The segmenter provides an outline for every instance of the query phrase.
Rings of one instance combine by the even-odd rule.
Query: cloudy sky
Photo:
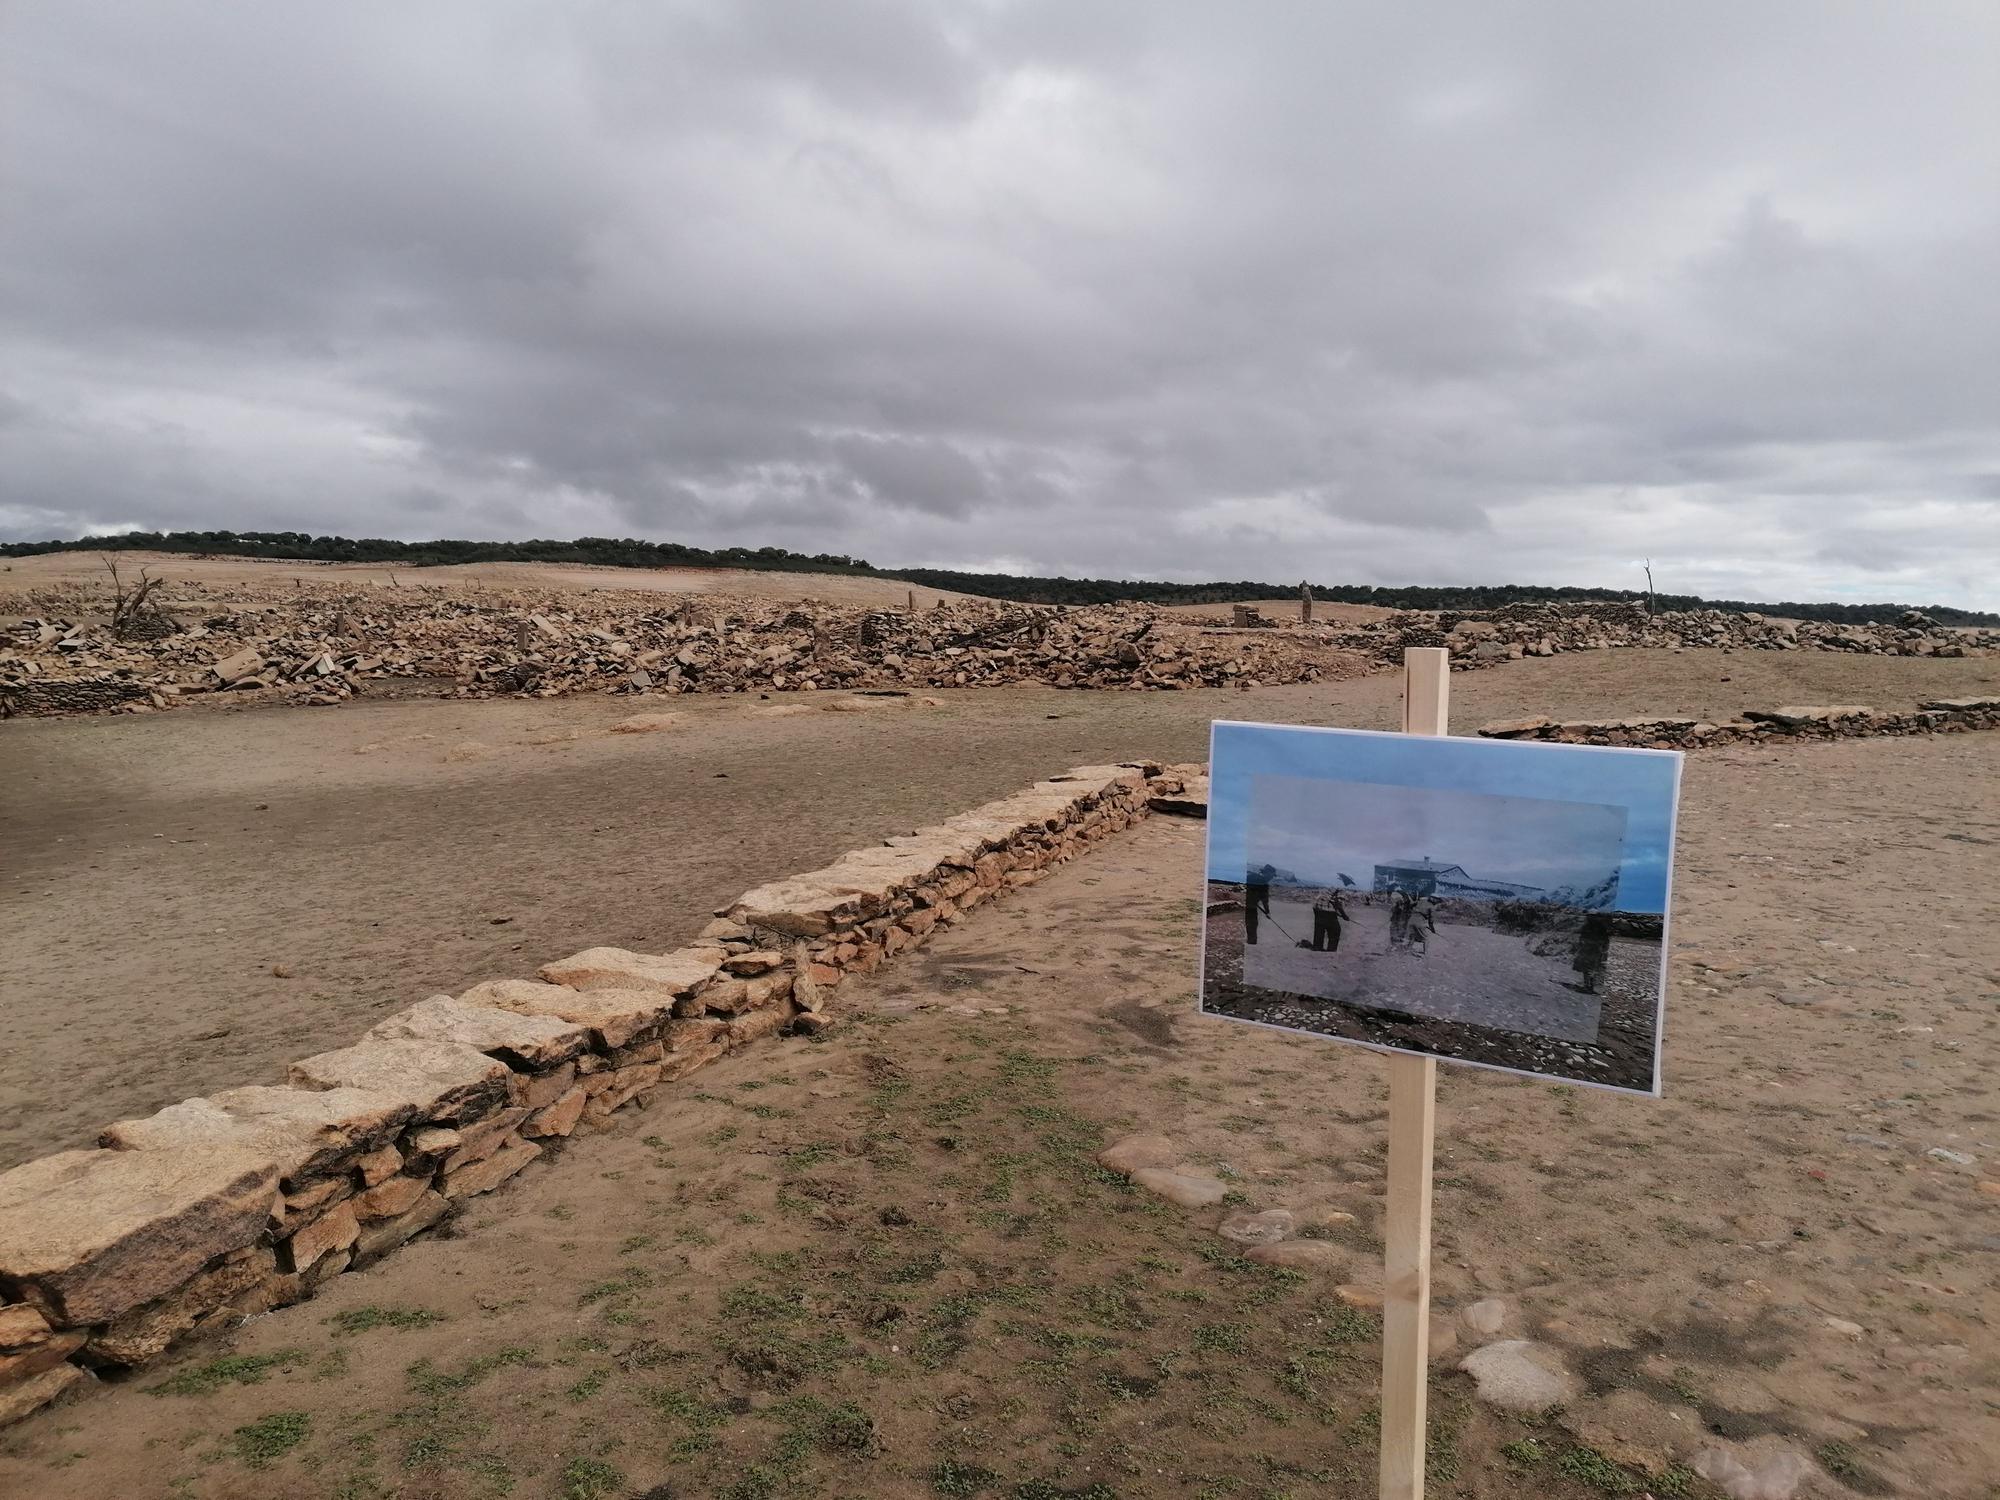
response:
[[[1586,889],[1616,875],[1624,862],[1625,808],[1615,805],[1301,777],[1264,775],[1252,778],[1247,840],[1249,864],[1271,863],[1298,876],[1302,884],[1332,885],[1342,873],[1366,891],[1378,864],[1425,859],[1461,866],[1474,880],[1494,880],[1552,890],[1566,886]]]
[[[209,525],[416,537],[610,534],[849,552],[878,561],[1148,577],[1634,584],[1648,554],[1663,587],[1743,597],[1890,598],[2000,607],[2000,7],[1987,0],[1380,4],[572,0],[257,0],[6,0],[0,34],[0,539]]]

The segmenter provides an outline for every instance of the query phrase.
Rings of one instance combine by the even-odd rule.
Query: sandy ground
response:
[[[0,568],[0,595],[66,584],[100,585],[106,577],[104,557],[112,556],[129,580],[143,567],[170,581],[195,581],[213,586],[286,588],[296,578],[319,583],[347,581],[357,588],[386,583],[393,573],[399,586],[484,584],[512,589],[562,591],[624,591],[728,595],[902,608],[914,589],[920,607],[971,596],[867,576],[714,569],[636,569],[602,566],[525,563],[488,563],[418,568],[195,556],[136,552],[115,553],[64,552],[9,559]]]
[[[1384,1102],[1380,1061],[1364,1050],[1197,1015],[1193,953],[1201,906],[1201,825],[1159,817],[843,993],[867,1018],[821,1042],[783,1041],[730,1058],[650,1109],[529,1169],[434,1238],[209,1348],[0,1437],[0,1493],[49,1497],[442,1497],[827,1496],[1371,1496],[1377,1325],[1330,1295],[1334,1281],[1366,1281],[1379,1255]],[[2000,1152],[1993,1064],[2000,954],[1987,906],[2000,830],[2000,739],[1970,736],[1717,751],[1691,763],[1684,796],[1664,1101],[1623,1098],[1472,1070],[1439,1069],[1436,1296],[1445,1312],[1492,1295],[1509,1305],[1507,1331],[1558,1347],[1587,1390],[1558,1419],[1498,1416],[1443,1359],[1432,1380],[1432,1495],[1562,1500],[1642,1492],[1620,1462],[1666,1471],[1654,1494],[1713,1496],[1670,1461],[1718,1438],[1753,1453],[1788,1444],[1838,1472],[1818,1493],[1985,1500],[2000,1469],[1999,1199],[1978,1190]],[[1211,1231],[1224,1211],[1171,1208],[1094,1167],[1089,1153],[1129,1130],[1164,1131],[1250,1209],[1331,1204],[1357,1220],[1328,1232],[1344,1263],[1312,1277],[1251,1268]]]
[[[1570,986],[1577,976],[1566,960],[1534,956],[1524,936],[1500,933],[1481,925],[1440,920],[1434,933],[1418,925],[1419,944],[1392,948],[1387,906],[1352,903],[1339,950],[1317,953],[1296,947],[1286,932],[1309,940],[1314,927],[1311,903],[1286,900],[1273,893],[1272,923],[1243,954],[1243,982],[1262,990],[1312,996],[1578,1041],[1595,1040],[1601,1000]],[[1240,940],[1242,927],[1239,913],[1217,921]]]
[[[648,703],[629,700],[358,701],[330,709],[249,708],[138,717],[9,721],[0,730],[0,951],[5,953],[9,1045],[0,1051],[0,1167],[92,1138],[102,1126],[210,1089],[281,1078],[289,1060],[350,1042],[376,1020],[430,994],[512,975],[595,943],[662,951],[688,940],[716,907],[757,883],[821,865],[850,848],[1005,794],[1062,766],[1135,757],[1203,758],[1212,717],[1395,727],[1400,679],[1387,675],[1336,684],[1245,692],[1131,693],[1009,689],[942,695],[942,705],[827,713],[821,695],[672,700],[680,728],[646,736],[605,732]],[[1613,651],[1531,660],[1453,678],[1458,725],[1526,714],[1728,713],[1801,700],[1905,707],[1926,696],[1994,692],[2000,663],[1811,654]]]

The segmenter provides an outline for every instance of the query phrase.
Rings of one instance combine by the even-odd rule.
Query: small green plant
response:
[[[1554,1466],[1558,1472],[1596,1488],[1606,1495],[1617,1496],[1637,1494],[1641,1488],[1639,1482],[1626,1470],[1595,1450],[1587,1447],[1576,1447],[1568,1450],[1557,1458]]]
[[[148,1393],[158,1396],[201,1396],[210,1394],[229,1384],[259,1384],[272,1370],[301,1362],[305,1357],[301,1350],[286,1349],[263,1355],[239,1355],[225,1356],[181,1370],[167,1380],[148,1388]]]
[[[342,1311],[323,1320],[329,1326],[333,1328],[336,1336],[351,1335],[384,1327],[402,1329],[426,1327],[446,1320],[444,1314],[421,1308],[383,1307],[370,1305]]]
[[[558,1492],[559,1500],[606,1500],[621,1493],[625,1485],[625,1477],[621,1471],[600,1459],[579,1456],[568,1459],[563,1468]]]
[[[259,1469],[268,1467],[304,1440],[310,1433],[310,1416],[303,1411],[281,1411],[271,1413],[255,1422],[236,1428],[232,1438],[231,1449],[248,1467]]]
[[[975,1495],[995,1484],[1000,1477],[992,1471],[976,1464],[970,1464],[951,1459],[938,1460],[931,1471],[930,1480],[933,1490],[939,1495],[949,1497],[962,1497]]]

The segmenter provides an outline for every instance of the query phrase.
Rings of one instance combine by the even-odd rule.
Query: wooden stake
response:
[[[1387,1058],[1390,1088],[1385,1243],[1380,1471],[1380,1500],[1423,1500],[1425,1481],[1432,1189],[1436,1062],[1430,1057],[1394,1053]],[[1441,735],[1448,732],[1449,652],[1441,648],[1405,649],[1404,733]]]

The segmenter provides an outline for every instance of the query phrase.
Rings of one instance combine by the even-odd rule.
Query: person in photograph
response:
[[[1391,893],[1389,904],[1390,928],[1390,945],[1392,949],[1406,946],[1414,902],[1408,890],[1398,885]]]
[[[1348,917],[1341,891],[1334,889],[1322,893],[1313,904],[1313,934],[1310,946],[1313,951],[1335,952],[1339,948],[1343,923]]]
[[[1247,945],[1256,945],[1258,938],[1259,915],[1270,916],[1270,879],[1277,871],[1273,865],[1265,864],[1249,870],[1245,884],[1245,940]]]
[[[1611,926],[1609,917],[1602,913],[1593,912],[1584,917],[1573,958],[1573,965],[1579,976],[1576,988],[1587,993],[1598,993],[1608,955]]]
[[[1439,903],[1435,894],[1424,896],[1421,903],[1421,917],[1430,934],[1434,936],[1437,931],[1436,915]]]

